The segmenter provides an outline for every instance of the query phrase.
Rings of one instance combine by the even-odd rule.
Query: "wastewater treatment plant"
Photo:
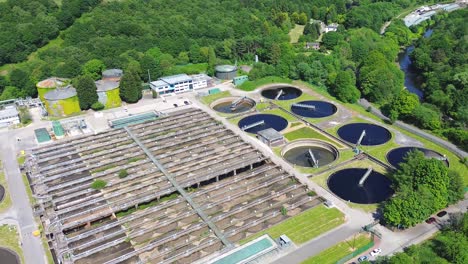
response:
[[[190,108],[151,121],[110,130],[93,135],[77,137],[34,149],[31,156],[32,170],[28,176],[35,196],[40,201],[38,209],[50,247],[56,258],[66,262],[83,263],[137,263],[141,260],[147,263],[191,263],[228,248],[248,237],[322,203],[321,198],[313,194],[292,176],[256,149],[201,110]],[[280,213],[282,207],[288,214]]]

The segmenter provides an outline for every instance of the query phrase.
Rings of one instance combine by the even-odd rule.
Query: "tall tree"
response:
[[[122,100],[128,103],[137,103],[142,96],[142,89],[140,75],[138,74],[138,70],[133,67],[129,67],[125,72],[120,82],[120,96]]]
[[[93,80],[97,80],[101,77],[102,71],[104,71],[106,67],[104,63],[100,60],[96,59],[91,59],[93,60],[90,60],[83,65],[82,72],[85,75],[89,75]]]
[[[92,104],[93,104],[98,101],[98,97],[95,84],[94,81],[91,76],[87,75],[79,76],[76,82],[76,89],[80,107],[82,110],[86,110],[90,108]]]

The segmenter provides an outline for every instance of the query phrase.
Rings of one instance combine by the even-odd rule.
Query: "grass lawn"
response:
[[[17,161],[20,166],[24,164],[25,160],[26,157],[23,155],[22,155],[18,157],[17,160]]]
[[[288,133],[284,134],[285,138],[289,141],[292,141],[298,139],[316,139],[325,141],[331,143],[340,148],[344,147],[340,144],[313,129],[309,127],[304,127]]]
[[[320,205],[286,220],[270,228],[260,232],[245,239],[240,241],[240,244],[244,244],[265,234],[269,234],[274,240],[285,233],[294,243],[298,245],[308,241],[319,235],[328,231],[344,223],[344,215],[336,208],[327,209],[324,205]]]
[[[304,25],[300,25],[296,24],[294,28],[290,30],[289,34],[288,34],[290,37],[290,43],[297,43],[301,35],[303,35],[304,30],[305,26]]]
[[[256,108],[258,111],[262,111],[266,109],[270,106],[270,104],[266,102],[258,102],[260,103],[256,103]]]
[[[0,213],[6,211],[11,205],[11,198],[9,194],[8,188],[5,176],[2,165],[0,162],[0,184],[5,188],[5,192],[4,197],[2,202],[0,202]]]
[[[350,238],[345,241],[339,243],[323,251],[319,254],[312,257],[301,263],[303,264],[333,264],[337,262],[337,261],[351,253],[357,249],[366,245],[371,242],[370,236],[367,234],[358,234]]]
[[[203,103],[207,105],[208,105],[217,100],[222,98],[231,96],[231,93],[228,91],[225,91],[218,93],[201,97],[200,100]]]
[[[4,247],[9,249],[17,253],[20,258],[21,262],[21,263],[25,263],[21,248],[19,244],[19,238],[18,234],[17,229],[15,226],[11,225],[1,225],[0,228],[0,247]]]
[[[289,83],[293,82],[289,79],[275,76],[271,76],[267,77],[252,81],[247,81],[238,86],[237,88],[241,90],[248,91],[252,91],[261,86],[264,85],[272,83]]]

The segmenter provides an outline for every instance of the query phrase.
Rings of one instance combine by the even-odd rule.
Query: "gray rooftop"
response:
[[[70,85],[68,86],[63,88],[59,88],[51,91],[45,94],[44,97],[47,100],[53,100],[51,101],[67,99],[77,95],[76,90],[75,88]]]
[[[215,70],[218,72],[229,72],[236,71],[237,69],[237,67],[233,65],[219,65],[215,67]]]
[[[5,118],[18,116],[18,112],[15,106],[8,106],[1,110],[0,111],[0,118]]]
[[[167,86],[168,84],[166,82],[159,80],[155,81],[154,81],[150,83],[151,85],[156,87]]]
[[[282,139],[283,137],[283,135],[274,129],[272,128],[267,128],[269,129],[262,130],[256,133],[260,136],[270,141],[276,140],[278,139]]]
[[[178,75],[167,76],[159,78],[159,80],[161,80],[167,83],[172,85],[178,83],[186,81],[191,81],[192,79],[191,77],[186,74],[176,74]]]
[[[95,82],[97,90],[97,92],[102,92],[109,91],[115,89],[119,87],[119,82],[115,81],[107,80],[99,80]]]
[[[123,75],[123,71],[120,69],[109,69],[104,71],[103,70],[102,75],[105,79],[106,78],[121,77]]]

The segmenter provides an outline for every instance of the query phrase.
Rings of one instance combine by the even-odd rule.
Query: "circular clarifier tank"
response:
[[[256,115],[251,115],[244,118],[239,121],[238,126],[243,130],[250,133],[256,133],[259,131],[267,129],[272,128],[279,132],[284,129],[288,126],[288,121],[284,118],[276,115],[270,114],[254,114]]]
[[[332,145],[328,143],[322,141],[316,140],[297,140],[285,146],[282,150],[281,154],[285,160],[294,165],[305,167],[322,167],[327,165],[333,162],[338,158],[339,154],[338,150]]]
[[[19,258],[17,255],[17,254],[10,250],[5,248],[0,248],[0,259],[2,264],[18,264],[20,263]]]
[[[223,113],[227,113],[232,114],[245,112],[253,108],[256,104],[254,100],[250,98],[246,97],[225,97],[227,98],[222,98],[217,100],[212,103],[211,103],[210,107],[216,111]]]
[[[429,149],[417,147],[399,147],[401,148],[397,148],[393,149],[387,153],[387,158],[388,162],[396,168],[399,168],[399,163],[406,161],[404,159],[409,152],[417,150],[418,151],[422,151],[426,158],[434,158],[443,161],[446,165],[448,168],[449,164],[449,163],[445,156],[435,151]]]
[[[291,105],[291,111],[303,117],[318,118],[330,116],[336,113],[337,111],[337,107],[333,104],[328,102],[322,101],[302,101]]]
[[[340,137],[346,141],[352,144],[356,144],[358,141],[363,131],[365,130],[365,135],[361,141],[361,145],[378,145],[383,144],[387,142],[391,139],[392,135],[391,135],[390,131],[383,127],[378,125],[366,123],[350,123],[352,124],[347,124],[339,128],[337,132]]]
[[[273,100],[289,100],[294,99],[302,95],[302,91],[298,88],[290,86],[279,86],[277,87],[271,88],[267,88],[261,91],[261,95],[266,98]]]
[[[370,204],[382,202],[390,197],[394,192],[391,187],[391,180],[384,175],[373,170],[361,185],[359,183],[360,181],[366,173],[368,169],[360,168],[351,168],[338,171],[332,174],[328,179],[327,185],[332,192],[344,200],[361,204]]]

